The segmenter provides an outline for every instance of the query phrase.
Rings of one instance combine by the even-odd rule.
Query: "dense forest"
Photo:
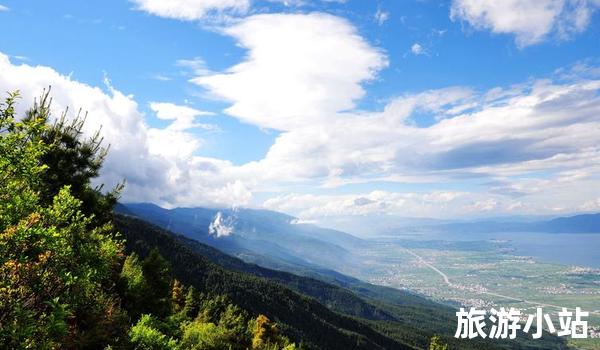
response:
[[[17,93],[12,93],[0,106],[0,267],[0,349],[288,349],[477,349],[482,348],[563,349],[565,344],[554,338],[533,344],[523,339],[492,344],[488,341],[459,342],[451,337],[453,330],[452,309],[393,289],[375,286],[344,276],[302,276],[246,263],[203,244],[165,230],[129,215],[113,213],[124,184],[108,190],[92,185],[92,180],[98,176],[107,153],[99,133],[86,138],[82,132],[85,118],[51,117],[49,92],[45,92],[23,116],[16,114]]]
[[[91,180],[97,177],[107,153],[99,133],[85,139],[82,132],[84,118],[77,117],[68,122],[65,115],[51,122],[49,93],[45,92],[24,116],[16,116],[17,93],[11,93],[0,107],[0,283],[0,348],[7,349],[295,349],[296,345],[288,340],[268,317],[259,313],[249,314],[224,296],[195,289],[173,278],[170,264],[154,248],[142,259],[137,254],[125,254],[125,243],[113,224],[113,209],[122,186],[109,191],[91,185]]]
[[[215,290],[230,297],[234,302],[253,313],[262,311],[271,316],[292,339],[304,340],[303,346],[311,348],[338,349],[362,348],[369,349],[385,348],[392,349],[410,348],[427,349],[436,335],[439,343],[453,349],[566,349],[565,340],[546,333],[543,339],[533,340],[521,333],[516,340],[454,339],[456,321],[454,309],[396,289],[372,285],[341,275],[328,281],[265,268],[225,254],[214,248],[133,217],[121,214],[116,216],[115,225],[127,240],[127,250],[144,256],[157,246],[162,255],[172,263],[174,275],[186,283],[204,290]]]
[[[119,215],[116,219],[116,225],[126,239],[127,251],[136,253],[141,256],[149,254],[155,247],[172,263],[174,275],[184,283],[211,294],[223,294],[252,314],[263,313],[278,321],[283,331],[295,340],[302,342],[302,346],[307,348],[338,349],[407,349],[411,347],[383,335],[359,320],[333,311],[315,299],[301,295],[281,284],[248,274],[229,270],[217,265],[178,242],[171,234],[143,221]]]

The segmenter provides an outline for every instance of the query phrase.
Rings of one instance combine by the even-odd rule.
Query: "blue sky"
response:
[[[101,180],[110,183],[126,177],[128,184],[123,200],[152,202],[167,206],[251,206],[282,210],[315,221],[334,217],[375,215],[449,217],[568,213],[600,210],[599,176],[600,90],[600,21],[598,1],[552,0],[530,1],[355,1],[144,0],[96,2],[56,1],[0,1],[0,31],[0,52],[3,57],[0,85],[3,91],[20,88],[24,104],[52,84],[56,108],[81,108],[90,112],[90,129],[102,125],[113,148]]]

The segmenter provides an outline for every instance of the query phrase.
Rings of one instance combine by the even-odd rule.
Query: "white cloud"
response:
[[[107,91],[81,83],[48,67],[12,64],[6,55],[0,53],[0,91],[20,90],[22,98],[18,105],[20,114],[45,89],[52,85],[53,115],[58,115],[68,107],[71,111],[81,109],[89,112],[84,131],[89,135],[102,127],[102,135],[111,148],[99,181],[110,186],[127,178],[124,201],[150,201],[163,205],[193,205],[226,206],[247,204],[252,195],[245,188],[245,179],[236,174],[235,167],[229,162],[216,159],[194,156],[202,141],[185,132],[178,127],[161,129],[151,128],[147,126],[134,98],[124,94],[107,84]],[[186,119],[199,112],[168,104],[159,104],[156,110],[164,118],[174,120],[174,126],[178,123],[190,126]]]
[[[356,111],[356,102],[366,94],[362,85],[374,79],[387,64],[386,54],[369,44],[348,21],[328,14],[273,14],[250,16],[223,30],[248,52],[241,61],[223,72],[207,72],[202,62],[193,81],[213,95],[230,102],[226,112],[244,122],[281,131],[263,159],[236,166],[229,161],[198,156],[203,141],[187,131],[203,113],[190,107],[161,103],[150,105],[158,117],[173,122],[164,129],[148,128],[134,98],[111,88],[107,91],[79,83],[48,68],[11,64],[4,55],[0,61],[0,89],[22,88],[29,102],[47,85],[53,85],[56,104],[61,109],[67,106],[89,110],[92,130],[103,123],[107,138],[113,145],[102,180],[129,179],[125,199],[150,201],[170,205],[242,205],[254,202],[256,192],[286,194],[295,184],[316,189],[361,183],[376,189],[381,182],[434,184],[440,190],[429,193],[372,191],[345,196],[296,195],[289,198],[282,195],[265,202],[265,206],[278,210],[298,212],[309,218],[320,213],[363,215],[371,213],[407,213],[418,216],[449,215],[493,211],[547,212],[558,203],[567,211],[599,197],[600,151],[597,140],[600,127],[600,81],[594,68],[563,70],[555,77],[528,81],[524,84],[478,91],[465,87],[452,87],[399,96],[378,111]],[[474,193],[443,190],[463,181],[477,189]]]
[[[479,212],[486,212],[494,210],[498,207],[498,203],[495,199],[489,198],[484,200],[478,201],[472,204],[472,205],[469,209]]]
[[[159,119],[168,120],[174,120],[168,127],[169,130],[180,131],[192,128],[198,127],[206,129],[212,127],[206,124],[195,123],[196,117],[200,116],[213,115],[213,113],[199,110],[187,106],[183,106],[170,103],[151,102],[150,107],[156,114]]]
[[[156,74],[152,76],[153,79],[161,81],[171,81],[172,79],[171,77],[164,75],[160,74]]]
[[[375,20],[377,23],[377,24],[381,26],[382,25],[388,20],[390,16],[389,12],[383,11],[379,8],[378,9],[375,14]]]
[[[411,47],[411,52],[415,55],[420,55],[425,53],[425,51],[423,47],[418,43],[414,43]]]
[[[252,197],[252,193],[246,186],[243,182],[238,179],[233,182],[228,183],[224,186],[214,192],[215,197],[218,202],[225,203],[233,203],[232,206],[236,206],[235,203],[249,203]]]
[[[505,0],[501,1],[489,0],[453,0],[450,13],[451,20],[464,20],[477,29],[486,29],[496,33],[515,35],[517,46],[523,47],[539,43],[547,38],[550,34],[554,33],[560,38],[565,39],[586,29],[594,12],[600,5],[600,1],[594,0],[590,1],[580,0],[538,0],[534,1],[522,0]]]
[[[600,196],[598,199],[586,201],[585,203],[581,205],[579,209],[583,211],[590,212],[595,212],[600,211]]]
[[[215,216],[209,226],[209,234],[217,237],[218,238],[230,236],[234,231],[234,225],[235,221],[232,216],[225,216],[219,211]]]
[[[206,62],[200,57],[195,57],[191,59],[180,59],[176,61],[176,66],[184,68],[190,71],[193,75],[198,76],[202,76],[207,75],[213,73],[208,68]]]
[[[201,147],[201,141],[191,134],[177,130],[169,129],[148,128],[146,131],[147,133],[148,145],[147,150],[150,154],[164,157],[168,159],[179,158],[191,158],[195,152]]]
[[[128,0],[136,5],[136,9],[142,11],[161,17],[189,21],[211,19],[216,19],[217,23],[229,22],[236,21],[238,17],[246,15],[251,9],[251,5],[260,1],[246,0]],[[265,0],[272,3],[280,3],[288,7],[315,7],[316,0]],[[384,12],[380,12],[378,17],[378,21],[385,22],[389,14]],[[338,3],[344,3],[348,0],[320,0],[321,2]],[[265,6],[259,10],[264,12]]]
[[[277,176],[321,178],[327,181],[334,179],[351,181],[358,178],[364,181],[383,179],[402,181],[432,181],[437,177],[446,178],[454,176],[492,176],[499,173],[511,175],[543,170],[561,170],[597,158],[600,151],[597,145],[596,136],[600,121],[600,81],[580,80],[562,84],[554,84],[546,80],[539,80],[522,87],[522,91],[509,93],[504,97],[488,100],[490,92],[475,95],[467,89],[458,88],[427,92],[412,96],[406,96],[392,102],[380,113],[345,115],[321,120],[318,124],[281,134],[262,162]],[[417,127],[412,116],[418,111],[435,116],[432,126]]]
[[[484,213],[508,213],[515,212],[537,214],[551,212],[558,202],[563,212],[578,210],[584,199],[591,200],[600,196],[600,176],[591,174],[600,174],[600,148],[597,143],[597,135],[600,128],[600,81],[582,75],[577,70],[567,74],[572,80],[555,82],[549,79],[535,80],[509,89],[497,88],[479,93],[467,88],[455,87],[403,96],[391,101],[382,112],[336,114],[320,120],[311,125],[284,132],[276,140],[264,159],[244,166],[271,180],[309,181],[315,186],[336,187],[355,183],[376,184],[382,181],[401,183],[436,183],[437,187],[466,182],[478,192],[461,194],[445,191],[427,194],[393,193],[384,200],[375,200],[371,193],[345,196],[298,195],[294,198],[283,196],[265,202],[265,206],[290,212],[306,219],[330,215],[367,215],[381,212],[392,215],[445,216]],[[433,118],[423,126],[418,125],[424,114]],[[305,205],[293,206],[298,199]],[[428,205],[421,204],[429,199]]]
[[[9,8],[5,6],[0,4],[0,12],[7,11],[9,11]]]
[[[243,13],[247,11],[250,4],[250,0],[159,0],[129,0],[136,5],[138,10],[144,11],[157,16],[181,20],[197,20],[201,19],[207,15],[215,12],[220,13],[227,11],[238,13]]]
[[[438,191],[422,193],[410,192],[371,191],[366,193],[346,195],[331,195],[291,194],[278,196],[265,201],[264,207],[268,209],[285,211],[297,215],[300,219],[319,223],[340,217],[385,215],[391,217],[457,217],[467,214],[486,212],[499,207],[508,210],[511,201],[499,196],[490,198],[485,194],[449,191]]]
[[[424,192],[404,191],[391,192],[379,190],[361,193],[347,194],[305,194],[295,193],[278,195],[265,201],[263,205],[267,209],[283,211],[299,217],[299,220],[328,225],[333,223],[352,222],[360,217],[369,218],[368,224],[374,224],[380,219],[392,224],[403,218],[425,217],[447,219],[467,218],[506,215],[535,215],[552,213],[558,211],[564,214],[579,211],[594,212],[600,210],[600,193],[597,189],[600,185],[600,178],[579,179],[575,181],[567,181],[559,175],[548,179],[507,179],[507,186],[518,188],[532,186],[538,188],[524,196],[514,197],[507,193],[501,193],[482,189],[472,188],[468,191],[438,190]],[[368,227],[358,228],[346,225],[341,228],[369,232]]]
[[[387,65],[386,57],[382,52],[367,43],[350,23],[341,18],[319,13],[306,14],[268,14],[251,16],[231,27],[225,29],[224,33],[235,38],[240,46],[248,50],[245,60],[222,73],[197,77],[191,81],[205,88],[213,95],[233,103],[225,112],[231,115],[260,127],[288,130],[312,124],[337,112],[354,108],[355,102],[366,93],[360,84],[375,78],[376,73]]]

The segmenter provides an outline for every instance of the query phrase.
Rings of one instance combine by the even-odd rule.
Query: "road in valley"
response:
[[[480,291],[473,289],[472,292],[489,295],[525,303],[545,307],[549,307],[556,308],[562,310],[562,306],[538,302],[510,296],[492,292],[486,291]],[[405,251],[416,258],[417,260],[431,269],[441,276],[446,284],[450,287],[454,288],[458,288],[458,286],[452,284],[449,278],[446,274],[436,267],[408,248],[400,247]],[[589,311],[590,314],[600,315],[600,312]]]

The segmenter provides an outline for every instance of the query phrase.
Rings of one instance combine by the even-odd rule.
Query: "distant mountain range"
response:
[[[246,261],[258,263],[264,266],[281,269],[304,267],[315,268],[344,265],[350,268],[357,263],[348,250],[365,244],[363,240],[343,232],[323,228],[310,224],[299,223],[295,217],[273,211],[249,209],[225,209],[185,208],[165,209],[153,204],[140,203],[136,204],[118,204],[116,211],[136,216],[171,231],[183,234],[187,237],[217,248],[229,254],[242,258]]]
[[[266,267],[298,273],[302,271],[330,271],[322,275],[328,275],[332,270],[342,266],[347,273],[360,270],[361,261],[357,260],[351,251],[365,247],[370,242],[337,230],[323,228],[315,225],[302,223],[295,217],[270,210],[244,209],[178,208],[166,209],[150,203],[134,203],[132,204],[119,204],[116,210],[121,213],[132,215],[138,217],[168,230],[182,234],[189,238],[216,248],[226,253]],[[539,220],[516,217],[466,222],[456,222],[420,220],[411,220],[409,226],[379,228],[378,234],[394,235],[400,232],[425,232],[429,231],[470,233],[487,232],[535,232],[558,233],[600,233],[600,214],[584,214],[567,217]]]
[[[548,220],[533,221],[519,220],[521,221],[503,220],[487,220],[468,222],[461,222],[400,227],[389,230],[385,233],[391,234],[395,231],[404,231],[408,230],[421,231],[425,230],[429,231],[456,232],[461,232],[466,233],[471,232],[475,233],[480,232],[535,232],[558,233],[600,233],[600,214],[583,214],[567,217],[561,217]]]
[[[371,238],[394,235],[400,232],[405,233],[436,230],[437,231],[450,231],[459,230],[465,232],[497,232],[501,231],[510,232],[520,231],[525,232],[576,233],[600,233],[599,214],[584,214],[565,217],[559,217],[548,215],[518,215],[482,218],[478,219],[468,218],[441,219],[422,217],[406,217],[382,214],[375,214],[367,216],[328,216],[326,220],[315,222],[316,224],[356,235],[360,237]]]
[[[234,302],[252,314],[262,312],[277,322],[285,333],[308,349],[426,349],[432,335],[439,333],[452,348],[469,349],[566,349],[565,340],[545,333],[544,339],[532,342],[522,334],[515,340],[461,340],[453,338],[456,322],[453,309],[409,292],[370,284],[328,269],[326,263],[336,259],[351,259],[348,249],[366,242],[345,233],[297,223],[294,217],[275,212],[259,210],[224,210],[197,208],[164,209],[151,204],[119,204],[116,209],[115,227],[124,235],[128,252],[135,252],[143,257],[155,246],[171,264],[174,277],[207,293],[226,295]],[[223,253],[223,248],[246,261]],[[333,256],[318,256],[322,254],[337,254]],[[276,266],[272,270],[263,266]],[[258,265],[247,261],[259,261]]]
[[[366,320],[393,321],[394,316],[340,288],[307,278],[298,281],[299,277],[266,270],[262,271],[258,266],[249,265],[198,242],[189,240],[141,220],[128,216],[118,215],[115,219],[115,226],[124,236],[128,253],[134,252],[144,258],[155,246],[169,262],[175,278],[187,285],[194,286],[197,290],[214,295],[225,295],[252,315],[263,313],[278,323],[282,330],[296,342],[302,342],[307,349],[336,349],[340,347],[346,349],[409,349],[414,348],[384,335],[367,324]],[[299,285],[306,289],[313,289],[312,295],[328,302],[329,308],[315,299],[295,292],[290,288]],[[351,314],[338,313],[332,310],[352,310]],[[261,274],[273,275],[271,280],[257,276]],[[426,334],[419,340],[424,346],[428,338]],[[361,321],[353,317],[362,317]]]

